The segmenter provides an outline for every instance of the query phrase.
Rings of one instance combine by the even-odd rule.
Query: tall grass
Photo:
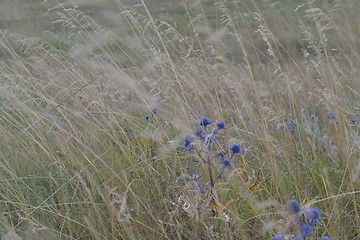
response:
[[[116,0],[118,16],[113,17],[120,26],[128,25],[128,35],[122,35],[99,24],[76,6],[61,3],[48,10],[57,16],[53,23],[57,32],[45,32],[41,38],[30,37],[1,29],[0,54],[1,132],[0,189],[1,231],[5,239],[210,239],[269,239],[274,235],[293,237],[296,225],[285,209],[291,198],[300,199],[304,208],[316,206],[322,212],[321,222],[311,240],[326,235],[334,239],[359,239],[360,173],[358,123],[360,102],[358,77],[360,54],[357,43],[359,17],[351,6],[357,1],[281,1],[277,3],[248,1],[212,2],[182,1],[181,20],[173,23],[157,17],[147,0],[132,5]],[[240,142],[247,154],[234,158],[235,164],[225,172],[224,178],[215,183],[215,203],[209,203],[209,196],[203,196],[192,179],[197,162],[181,145],[185,136],[191,134],[204,114],[214,121],[223,120],[226,124],[226,138],[228,142]],[[154,106],[160,108],[150,123],[144,119]],[[210,187],[202,176],[207,191]]]

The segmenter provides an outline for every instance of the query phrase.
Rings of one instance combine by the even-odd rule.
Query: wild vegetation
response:
[[[322,239],[360,239],[360,146],[359,129],[360,87],[359,75],[360,65],[358,0],[255,1],[237,0],[121,1],[79,1],[74,3],[48,0],[43,2],[29,1],[23,9],[16,1],[1,2],[0,41],[0,214],[0,231],[4,239]]]

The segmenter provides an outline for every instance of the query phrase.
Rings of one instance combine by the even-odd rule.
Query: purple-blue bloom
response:
[[[313,225],[313,224],[318,222],[320,218],[320,211],[316,208],[310,208],[305,211],[305,215],[311,226]]]
[[[290,213],[294,213],[297,214],[301,209],[300,205],[298,201],[294,199],[291,199],[288,203],[289,211]]]
[[[194,133],[195,136],[202,139],[204,138],[204,136],[202,132],[202,130],[198,129],[199,130],[195,130]]]
[[[147,122],[150,122],[150,117],[151,116],[147,115],[146,114],[145,119]]]
[[[232,155],[240,153],[243,154],[245,153],[244,149],[238,144],[232,144],[230,148],[231,152],[232,150]]]
[[[200,126],[204,126],[205,127],[210,124],[211,124],[211,123],[210,119],[204,116],[204,118],[203,116],[200,120],[200,124],[199,122]]]
[[[230,160],[225,158],[223,158],[221,163],[223,164],[225,168],[228,167],[232,166],[231,165]]]
[[[226,128],[225,127],[225,123],[222,121],[221,121],[217,123],[218,130]]]
[[[307,224],[302,224],[304,225],[301,225],[300,229],[303,237],[304,239],[310,235],[311,235],[314,229],[313,227]]]

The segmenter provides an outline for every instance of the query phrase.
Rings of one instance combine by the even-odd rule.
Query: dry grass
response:
[[[358,122],[360,104],[358,75],[360,55],[357,44],[359,18],[351,7],[356,1],[306,1],[302,3],[247,3],[240,1],[210,3],[198,1],[182,1],[181,15],[174,15],[173,23],[156,14],[156,8],[143,0],[134,5],[119,0],[106,4],[114,6],[118,14],[99,21],[114,27],[117,21],[121,27],[110,29],[99,24],[96,20],[70,4],[44,3],[50,9],[47,16],[51,19],[51,31],[42,32],[41,37],[31,37],[8,30],[1,30],[0,51],[0,131],[1,135],[0,188],[1,232],[5,239],[247,239],[267,239],[276,234],[290,236],[296,233],[296,227],[286,211],[286,204],[291,197],[300,200],[304,207],[315,206],[322,211],[322,223],[310,239],[318,239],[325,235],[335,239],[359,239],[360,172]],[[216,203],[221,210],[217,216],[211,213],[209,195],[203,196],[191,180],[196,165],[187,151],[180,147],[184,136],[194,130],[199,118],[204,115],[227,123],[225,142],[239,142],[246,148],[246,156],[234,158],[235,164],[226,174],[226,178],[215,184]],[[144,120],[154,105],[161,108],[151,124]],[[206,172],[201,180],[206,185]],[[328,119],[331,112],[337,119]],[[251,187],[255,178],[257,187]]]

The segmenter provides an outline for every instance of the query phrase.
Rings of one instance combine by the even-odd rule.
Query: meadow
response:
[[[26,0],[3,0],[0,5],[0,235],[4,240],[21,239],[147,239],[306,239],[360,239],[360,145],[359,128],[360,106],[360,18],[358,12],[360,2],[356,0],[125,0]]]

